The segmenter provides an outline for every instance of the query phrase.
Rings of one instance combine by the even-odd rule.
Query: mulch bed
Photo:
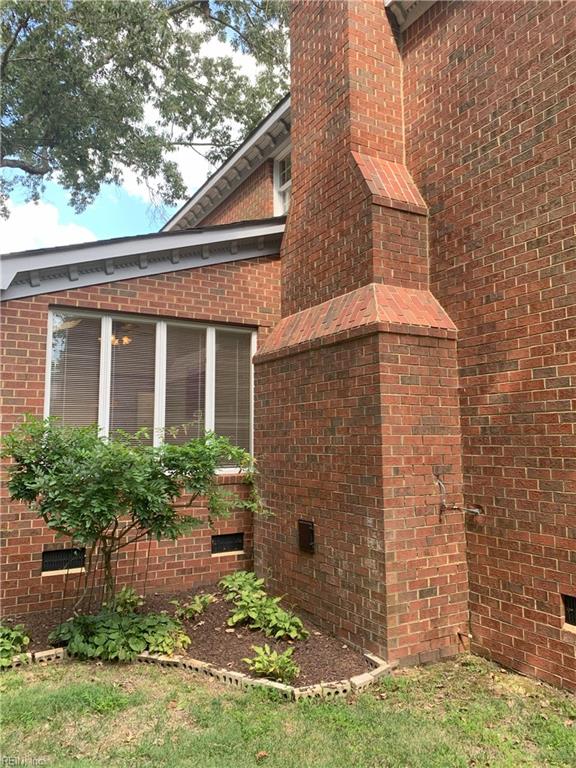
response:
[[[174,613],[174,607],[169,602],[175,599],[186,603],[195,592],[213,593],[217,598],[217,602],[211,604],[197,620],[183,623],[186,632],[192,640],[187,652],[190,657],[236,671],[248,673],[247,665],[241,660],[254,655],[251,646],[267,643],[271,648],[282,652],[291,646],[295,648],[293,659],[300,668],[300,674],[295,683],[300,686],[345,679],[368,671],[368,666],[362,654],[341,641],[325,633],[308,621],[303,622],[310,633],[308,639],[293,642],[277,641],[244,627],[229,628],[227,622],[232,604],[225,601],[220,590],[215,586],[169,594],[157,593],[146,595],[144,611]],[[32,639],[28,650],[39,651],[49,648],[48,636],[60,620],[60,611],[24,615],[11,619],[10,623],[23,623]],[[63,620],[68,617],[64,613]]]

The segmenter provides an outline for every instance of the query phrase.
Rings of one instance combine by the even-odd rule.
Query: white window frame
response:
[[[252,328],[224,325],[211,325],[168,318],[152,318],[136,314],[102,313],[68,307],[54,307],[49,310],[48,319],[45,377],[44,417],[48,418],[50,414],[52,351],[52,343],[54,319],[55,314],[68,313],[85,317],[99,318],[101,322],[101,332],[99,384],[98,419],[100,434],[108,438],[109,432],[112,346],[111,341],[113,320],[125,321],[129,320],[156,325],[153,445],[158,446],[162,442],[165,424],[167,333],[168,326],[180,326],[205,330],[206,336],[205,431],[213,431],[215,422],[216,331],[221,330],[250,335],[251,364],[250,369],[250,439],[249,452],[253,453],[254,393],[254,367],[251,361],[257,350],[257,331]],[[237,467],[226,467],[218,471],[223,474],[239,472]]]
[[[287,213],[284,202],[284,193],[291,189],[292,179],[282,185],[280,183],[280,164],[291,152],[291,145],[288,144],[283,146],[274,159],[273,188],[274,186],[274,212],[275,216],[281,216]]]

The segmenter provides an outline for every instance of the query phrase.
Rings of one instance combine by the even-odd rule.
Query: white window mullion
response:
[[[52,355],[52,347],[53,325],[54,320],[52,311],[49,311],[48,316],[47,339],[46,355],[45,378],[45,390],[44,413],[44,418],[48,418],[50,414],[51,390]]]
[[[257,351],[257,333],[255,330],[251,335],[250,373],[250,444],[249,451],[252,456],[254,453],[254,368],[253,359]]]
[[[164,437],[165,417],[166,389],[166,363],[167,341],[167,325],[165,321],[159,321],[156,325],[155,366],[154,411],[153,445],[157,446],[162,442]]]
[[[205,431],[213,431],[215,427],[215,370],[216,348],[216,335],[215,328],[207,328],[206,343],[206,375],[205,398]]]
[[[105,437],[109,436],[110,414],[111,367],[112,345],[112,318],[104,315],[101,319],[100,373],[99,371],[99,392],[98,421],[101,435]]]

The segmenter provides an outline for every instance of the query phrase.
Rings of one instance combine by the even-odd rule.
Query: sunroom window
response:
[[[207,326],[168,320],[150,320],[137,317],[101,315],[67,310],[50,312],[50,334],[46,407],[46,415],[57,416],[63,424],[80,426],[98,422],[102,435],[108,435],[120,429],[133,434],[144,426],[150,431],[150,442],[182,442],[211,430],[230,438],[235,445],[251,451],[252,433],[252,373],[251,362],[255,341],[255,332],[240,328]]]

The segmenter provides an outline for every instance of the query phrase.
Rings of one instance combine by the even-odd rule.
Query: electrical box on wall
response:
[[[298,542],[300,551],[312,554],[314,554],[315,550],[314,524],[312,521],[302,520],[298,520]]]

